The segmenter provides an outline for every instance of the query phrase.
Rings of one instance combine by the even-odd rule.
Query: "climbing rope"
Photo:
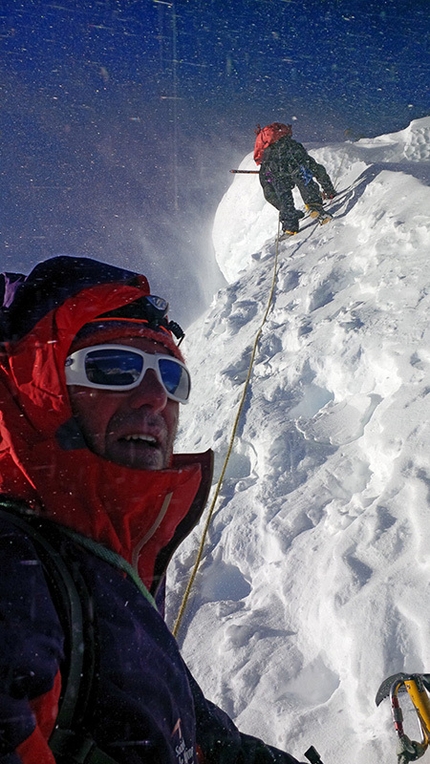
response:
[[[190,596],[191,590],[195,580],[201,561],[210,525],[231,454],[247,392],[250,381],[258,344],[259,340],[271,306],[276,282],[279,249],[280,227],[280,220],[278,217],[278,229],[276,239],[275,254],[272,281],[270,290],[266,306],[261,323],[256,334],[253,345],[247,375],[234,422],[230,439],[227,451],[222,468],[209,509],[195,561],[188,583],[183,596],[176,620],[173,627],[172,633],[176,637]]]

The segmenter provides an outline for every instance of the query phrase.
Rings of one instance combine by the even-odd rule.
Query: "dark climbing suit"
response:
[[[305,204],[310,209],[320,213],[323,209],[321,192],[319,184],[328,197],[335,196],[335,191],[332,182],[324,167],[316,162],[307,152],[302,144],[294,140],[289,136],[284,136],[267,148],[264,152],[259,175],[265,199],[279,210],[283,230],[297,231],[300,214],[295,207],[292,193],[292,189],[297,186]],[[313,179],[317,180],[318,184]]]

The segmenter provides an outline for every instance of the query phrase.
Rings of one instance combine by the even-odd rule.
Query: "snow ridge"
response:
[[[300,757],[310,744],[316,745],[325,763],[350,760],[360,764],[392,763],[396,745],[387,702],[376,708],[374,699],[381,680],[398,671],[430,671],[428,628],[430,561],[427,540],[430,469],[429,393],[430,389],[430,213],[430,117],[394,134],[312,150],[343,192],[330,205],[335,219],[323,228],[309,223],[298,235],[280,244],[275,296],[262,334],[234,449],[210,531],[204,559],[180,635],[183,654],[208,697],[224,708],[242,729]],[[215,296],[211,309],[188,330],[185,351],[193,373],[192,403],[182,411],[180,450],[215,449],[218,476],[247,372],[253,340],[260,325],[273,275],[277,213],[264,202],[257,176],[236,176],[217,209],[214,227],[216,258],[230,285]],[[177,553],[169,581],[169,614],[173,619],[194,556],[199,528]],[[252,155],[247,155],[240,168],[252,169]],[[415,727],[410,736],[420,738]]]

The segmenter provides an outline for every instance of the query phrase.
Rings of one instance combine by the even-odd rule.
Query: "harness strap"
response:
[[[97,747],[94,740],[90,737],[85,737],[76,733],[72,730],[56,728],[50,739],[49,744],[58,764],[118,764],[117,761]]]

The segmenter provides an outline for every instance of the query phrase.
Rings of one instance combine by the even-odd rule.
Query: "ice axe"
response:
[[[430,688],[430,674],[415,674],[399,673],[389,677],[383,681],[377,693],[375,700],[377,707],[386,698],[390,696],[394,726],[398,737],[398,746],[397,750],[398,764],[407,764],[423,756],[430,742],[430,700],[429,696]],[[405,733],[403,726],[403,715],[398,696],[401,692],[407,692],[418,717],[422,738],[420,742],[411,740]]]

